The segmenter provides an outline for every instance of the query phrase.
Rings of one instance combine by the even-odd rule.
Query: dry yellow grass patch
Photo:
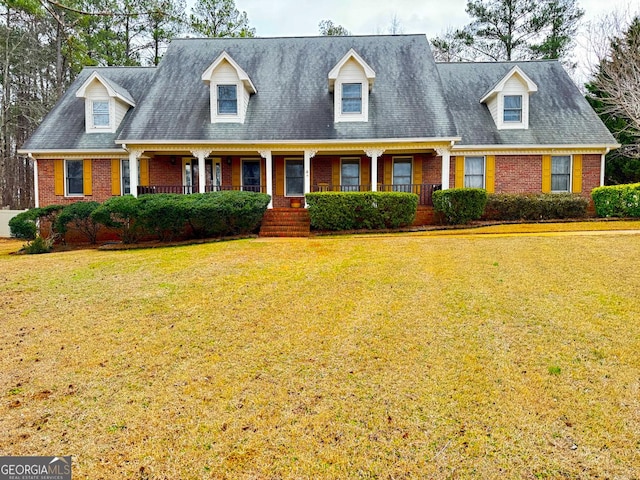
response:
[[[640,304],[639,235],[508,237],[486,235],[464,238],[408,235],[263,241],[250,240],[163,249],[115,252],[75,251],[39,256],[7,256],[6,242],[0,242],[0,432],[0,451],[4,454],[74,455],[74,478],[176,479],[181,478],[636,478],[640,467]]]

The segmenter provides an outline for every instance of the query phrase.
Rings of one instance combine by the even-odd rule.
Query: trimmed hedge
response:
[[[319,230],[330,230],[383,229],[396,228],[409,225],[414,221],[418,204],[418,196],[412,193],[398,192],[318,192],[306,194],[305,198],[308,208],[312,228]]]
[[[443,215],[447,223],[454,224],[463,224],[481,218],[487,202],[487,193],[485,189],[469,188],[458,188],[453,189],[434,191],[433,198],[434,210]]]
[[[592,190],[591,194],[594,202],[596,213],[599,217],[640,217],[640,183],[635,184],[619,185],[598,187]]]
[[[567,193],[550,193],[548,194],[489,194],[483,217],[488,220],[509,221],[526,220],[533,221],[554,219],[581,218],[586,217],[589,200],[579,195]]]
[[[140,237],[142,228],[140,203],[138,199],[130,195],[127,195],[110,198],[93,211],[91,215],[92,219],[96,222],[111,228],[118,230],[122,242],[126,244],[135,243]]]

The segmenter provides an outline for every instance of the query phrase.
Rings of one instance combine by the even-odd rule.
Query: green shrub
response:
[[[140,211],[140,222],[145,234],[156,234],[161,241],[171,241],[184,232],[186,223],[188,219],[188,211],[187,204],[190,196],[174,194],[150,194],[146,195],[141,195],[138,200]]]
[[[67,232],[70,226],[86,237],[91,244],[95,244],[100,225],[91,215],[100,205],[98,202],[77,202],[67,205],[58,215],[56,219],[55,226],[56,231],[63,235]]]
[[[138,199],[130,195],[111,197],[91,213],[92,219],[96,222],[115,229],[119,231],[121,241],[126,244],[134,243],[140,238],[141,228],[140,216],[141,212]]]
[[[188,223],[194,236],[201,237],[208,237],[251,233],[258,229],[270,200],[269,195],[254,192],[240,191],[221,191],[215,192],[189,195],[184,197],[185,209]]]
[[[35,208],[22,212],[14,217],[9,221],[10,233],[12,237],[28,240],[33,240],[37,237],[39,229],[39,224],[41,228],[44,223],[49,230],[48,236],[55,239],[57,232],[55,226],[57,214],[65,207],[61,205],[50,205],[50,206],[39,208]]]
[[[591,194],[594,202],[596,213],[599,217],[640,217],[640,183],[635,184],[608,186],[598,187],[592,190]]]
[[[18,214],[9,220],[10,234],[13,237],[26,240],[32,240],[36,238],[37,232],[37,225],[36,225],[38,209],[31,209]]]
[[[447,222],[451,224],[463,224],[480,218],[484,211],[487,200],[487,193],[484,189],[466,188],[459,188],[457,189],[440,190],[433,193],[433,202],[435,211],[442,214]]]
[[[581,218],[587,216],[588,199],[575,194],[565,193],[556,194],[489,194],[483,218],[490,220],[506,221],[525,220],[533,221],[550,219]]]
[[[386,229],[410,225],[415,218],[418,202],[418,196],[412,193],[394,192],[321,192],[305,194],[308,207],[312,228],[322,230]]]
[[[55,237],[50,237],[46,238],[39,235],[37,235],[34,239],[28,242],[24,245],[23,250],[26,254],[39,254],[48,253],[52,250],[55,239]]]

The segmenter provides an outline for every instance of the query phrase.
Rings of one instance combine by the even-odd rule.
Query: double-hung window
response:
[[[360,183],[360,163],[359,159],[343,159],[341,165],[341,191],[359,191]]]
[[[522,95],[504,95],[504,105],[503,118],[504,122],[511,122],[518,123],[522,122]]]
[[[342,86],[342,113],[345,114],[354,113],[358,114],[362,113],[362,83],[344,83]]]
[[[84,195],[84,164],[83,160],[65,160],[65,172],[66,194],[69,196]]]
[[[465,157],[464,170],[464,184],[465,188],[485,188],[485,157],[481,156],[476,157]]]
[[[554,192],[570,192],[571,168],[571,156],[552,156],[551,161],[551,190]]]
[[[285,177],[286,179],[285,184],[286,186],[285,195],[297,197],[304,196],[304,171],[303,160],[293,159],[286,159]]]
[[[223,115],[237,115],[238,111],[237,92],[237,85],[217,85],[217,104],[218,114]]]
[[[403,192],[411,192],[412,174],[412,159],[407,157],[403,158],[395,158],[393,162],[393,190]]]
[[[109,104],[109,100],[92,100],[92,113],[93,127],[98,128],[108,128],[110,125]]]

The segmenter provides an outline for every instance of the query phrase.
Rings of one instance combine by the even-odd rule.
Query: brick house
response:
[[[557,61],[435,64],[425,35],[394,36],[213,39],[175,39],[157,67],[86,67],[20,151],[34,159],[37,207],[86,200],[103,201],[115,195],[162,192],[183,194],[229,189],[259,190],[272,196],[271,208],[286,208],[312,191],[409,191],[419,194],[421,210],[416,222],[428,222],[433,189],[460,187],[484,187],[490,192],[574,192],[588,197],[591,189],[603,183],[605,153],[618,145]]]

